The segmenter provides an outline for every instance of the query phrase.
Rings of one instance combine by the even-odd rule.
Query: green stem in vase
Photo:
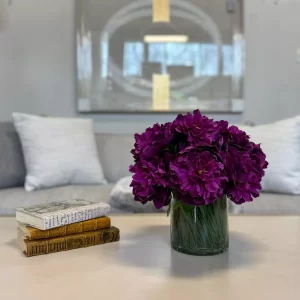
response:
[[[228,247],[228,232],[227,209],[227,201],[226,197],[223,197],[212,204],[201,206],[193,206],[184,204],[180,199],[174,198],[170,207],[171,215],[171,232],[172,246],[175,250],[189,254],[198,255],[214,255],[226,251]]]

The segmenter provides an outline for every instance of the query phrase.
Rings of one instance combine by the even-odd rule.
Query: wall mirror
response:
[[[243,112],[244,45],[243,20],[243,2],[238,0],[113,0],[106,1],[98,0],[76,0],[77,81],[77,99],[78,111],[84,113],[120,113],[183,112],[199,109],[205,112]]]

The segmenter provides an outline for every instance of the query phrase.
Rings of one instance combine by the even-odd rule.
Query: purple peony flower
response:
[[[161,151],[164,147],[168,146],[175,136],[175,132],[174,127],[172,123],[167,123],[163,125],[156,124],[151,128],[146,129],[144,133],[140,135],[135,133],[135,147],[131,152],[136,160],[142,158],[145,160],[151,159],[151,157],[160,155]]]
[[[165,206],[169,205],[171,198],[171,190],[167,188],[166,179],[166,174],[163,168],[161,168],[150,163],[144,162],[144,164],[136,164],[130,167],[130,171],[134,173],[132,182],[130,186],[133,188],[133,193],[135,197],[135,200],[144,204],[150,201],[153,201],[156,208],[159,209]]]
[[[224,130],[224,125],[226,130],[228,128],[228,124],[226,121],[216,122],[202,115],[199,110],[196,110],[192,113],[194,114],[180,115],[176,118],[173,123],[176,131],[186,137],[188,142],[192,145],[197,146],[206,145],[210,145],[214,143],[221,137],[220,132]]]
[[[207,150],[201,151],[195,149],[176,157],[174,161],[170,165],[170,170],[169,175],[171,188],[181,195],[181,198],[184,203],[192,205],[203,205],[212,203],[220,198],[224,193],[224,189],[227,178],[225,174],[223,163],[219,161],[217,156]]]
[[[228,179],[229,179],[226,191],[229,198],[237,204],[240,204],[253,201],[253,198],[257,198],[261,189],[261,180],[265,173],[264,169],[266,169],[268,165],[265,155],[261,149],[260,145],[255,144],[249,140],[249,136],[244,132],[240,130],[237,127],[233,126],[229,128],[230,136],[228,151],[222,154],[226,166]]]
[[[167,123],[162,125],[156,124],[140,135],[135,135],[135,146],[132,152],[135,163],[129,170],[134,173],[131,185],[136,200],[144,204],[152,200],[156,208],[160,208],[164,206],[169,205],[172,193],[179,197],[184,203],[198,206],[212,203],[224,195],[228,196],[232,201],[238,204],[251,201],[258,196],[261,189],[261,181],[267,167],[266,157],[260,146],[251,142],[248,135],[234,126],[228,127],[228,121],[215,121],[202,115],[198,109],[191,114],[180,115],[171,123]]]

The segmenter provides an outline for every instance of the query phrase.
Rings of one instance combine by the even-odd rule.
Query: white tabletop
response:
[[[300,299],[300,217],[286,217],[282,216],[261,217],[239,216],[230,217],[230,248],[227,253],[212,257],[196,257],[184,255],[171,250],[169,242],[169,219],[163,215],[112,216],[112,224],[120,228],[121,234],[121,242],[30,258],[24,257],[15,242],[16,226],[14,218],[0,218],[0,299],[11,300],[19,299],[26,300],[80,299],[143,300],[176,299],[185,300],[191,299],[220,300]]]

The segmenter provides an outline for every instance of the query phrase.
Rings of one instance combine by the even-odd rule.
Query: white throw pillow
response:
[[[98,156],[93,129],[93,121],[86,119],[55,118],[35,116],[19,113],[13,113],[13,121],[20,138],[24,155],[27,173],[25,181],[25,189],[29,191],[63,185],[76,184],[102,184],[106,183]]]
[[[237,126],[248,134],[253,142],[262,144],[261,146],[267,157],[269,164],[262,182],[263,191],[268,192],[273,192],[295,194],[300,194],[300,116],[294,118],[283,120],[272,124],[262,125],[253,127],[241,126]]]
[[[109,204],[113,207],[125,211],[133,213],[137,213],[166,212],[168,208],[164,206],[161,210],[157,210],[154,206],[153,202],[149,202],[144,205],[139,202],[135,201],[132,191],[132,187],[130,187],[132,180],[132,176],[128,176],[121,179],[116,183],[111,192],[110,197]]]

